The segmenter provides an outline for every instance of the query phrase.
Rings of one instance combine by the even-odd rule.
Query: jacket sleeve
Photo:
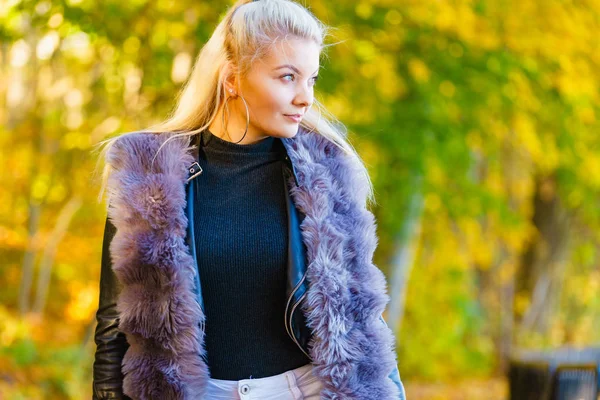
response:
[[[406,400],[406,396],[402,381],[401,381],[398,368],[397,369],[397,365],[392,371],[388,377],[395,383],[399,390],[399,396],[398,400]],[[378,318],[387,326],[387,324],[382,315]]]
[[[122,391],[123,376],[121,369],[121,364],[126,351],[129,347],[124,333],[118,330],[119,317],[116,307],[117,298],[120,291],[120,286],[112,267],[112,263],[109,251],[109,246],[116,232],[116,228],[107,217],[105,227],[102,250],[99,298],[99,306],[96,314],[97,324],[94,337],[96,345],[95,358],[93,365],[93,400],[113,399],[124,400],[131,400]]]

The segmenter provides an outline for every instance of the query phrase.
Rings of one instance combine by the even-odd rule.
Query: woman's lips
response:
[[[284,115],[288,118],[294,121],[295,122],[300,122],[302,118],[302,116],[300,115]]]

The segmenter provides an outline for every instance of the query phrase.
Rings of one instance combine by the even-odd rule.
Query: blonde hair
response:
[[[232,67],[232,72],[242,76],[247,73],[255,60],[263,58],[276,43],[289,37],[312,40],[317,43],[322,51],[327,47],[324,43],[329,28],[320,22],[311,12],[301,5],[291,0],[238,0],[228,11],[198,55],[189,78],[179,92],[175,108],[166,120],[143,130],[145,132],[157,133],[172,132],[168,139],[180,136],[192,136],[209,127],[216,117],[221,105],[225,100],[223,85],[227,66]],[[300,125],[310,131],[321,135],[337,146],[345,153],[357,159],[364,172],[367,185],[367,201],[375,202],[373,186],[367,170],[357,152],[347,140],[347,129],[315,98],[312,106],[306,111]],[[95,147],[103,146],[97,161],[105,160],[106,154],[118,138],[134,132],[129,132],[99,142]],[[105,162],[102,173],[101,189],[98,200],[102,201],[112,167]]]

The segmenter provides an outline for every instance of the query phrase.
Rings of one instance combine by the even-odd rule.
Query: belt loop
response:
[[[298,400],[303,399],[303,395],[298,386],[296,378],[294,373],[293,370],[288,370],[285,374],[288,384],[289,391],[291,392],[294,397],[294,400]]]
[[[289,389],[293,389],[295,385],[296,387],[297,385],[297,383],[294,372],[290,370],[288,371],[286,371],[285,375],[287,380]]]

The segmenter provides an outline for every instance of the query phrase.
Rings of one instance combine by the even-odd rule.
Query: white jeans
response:
[[[303,366],[280,374],[262,378],[253,378],[236,381],[229,380],[209,379],[205,399],[210,400],[222,399],[237,400],[300,400],[304,399],[311,400],[316,400],[320,399],[320,392],[323,386],[320,380],[312,374],[313,365],[309,363]]]

